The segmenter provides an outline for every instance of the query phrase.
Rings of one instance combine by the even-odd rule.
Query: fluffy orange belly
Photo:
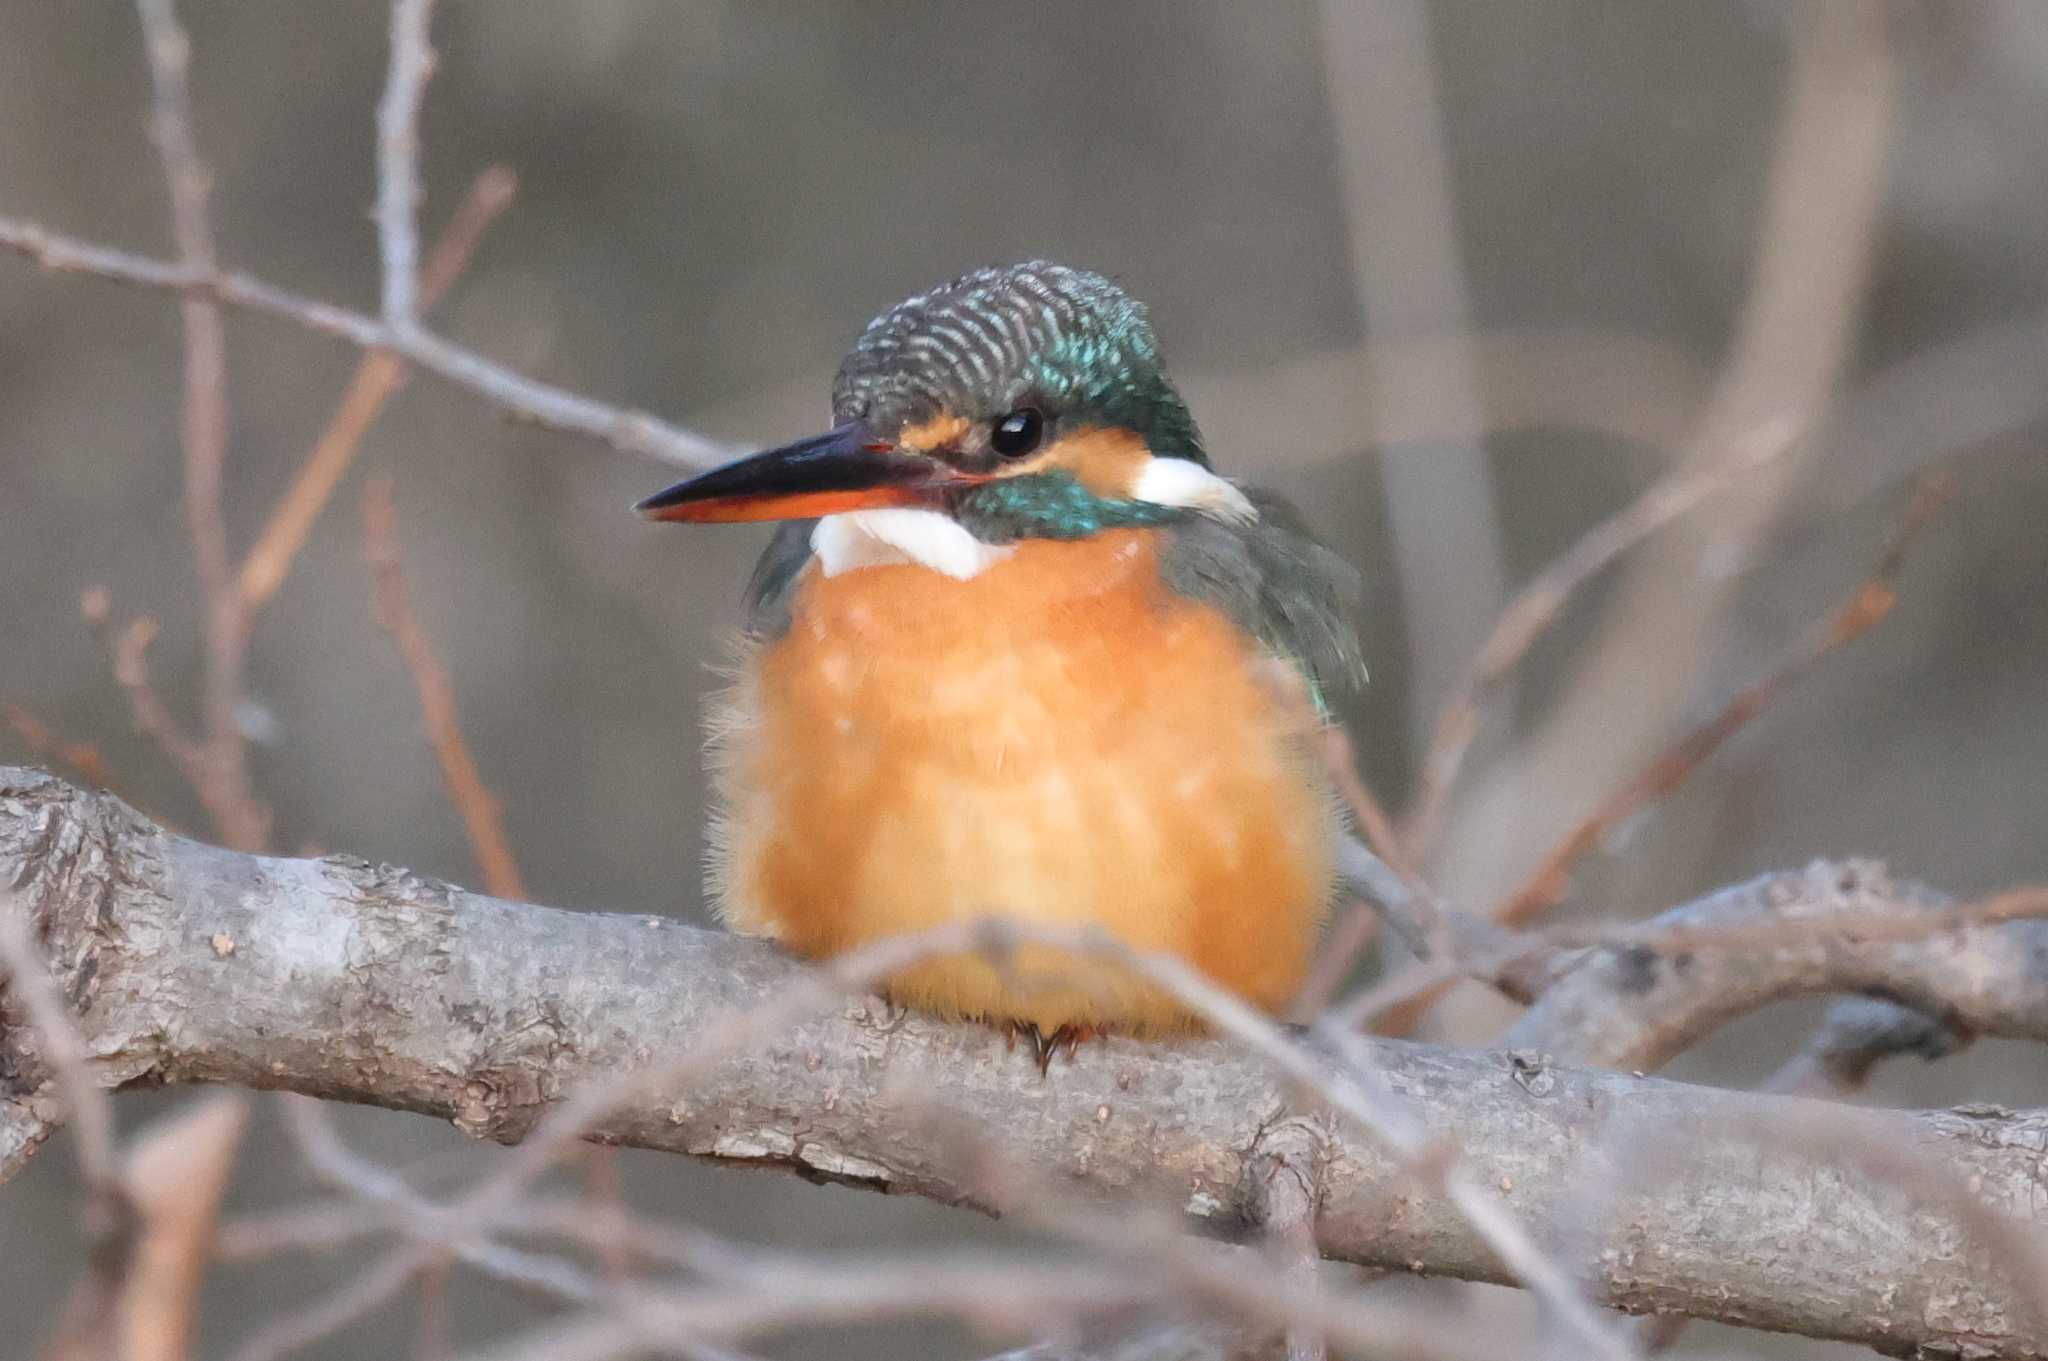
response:
[[[1261,653],[1223,614],[1169,592],[1158,580],[1150,531],[1130,530],[1073,542],[1032,541],[968,582],[908,564],[863,568],[826,579],[813,566],[797,590],[789,633],[750,654],[713,740],[723,806],[714,842],[713,879],[724,917],[737,929],[774,937],[807,956],[831,955],[881,936],[993,913],[1041,923],[1099,925],[1136,948],[1171,951],[1258,1004],[1276,1009],[1298,988],[1331,890],[1333,821],[1328,801],[1302,746],[1301,718],[1260,675]],[[1107,965],[1031,950],[1000,972],[978,959],[948,957],[903,972],[888,987],[896,1001],[954,1017],[1157,1032],[1187,1028],[1191,1018],[1167,996]]]

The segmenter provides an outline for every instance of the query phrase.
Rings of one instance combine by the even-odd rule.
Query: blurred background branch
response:
[[[1544,1341],[1569,1354],[1670,1345],[1579,1311],[1573,1274],[1601,1301],[1872,1340],[2031,1355],[2035,1116],[1978,1105],[1896,1121],[1571,1071],[1675,1062],[1687,1078],[1916,1105],[2044,1097],[2033,891],[1947,900],[1852,861],[1750,879],[1831,846],[1879,851],[1967,894],[2048,877],[2037,827],[2048,631],[2042,627],[2043,199],[2048,20],[2019,5],[1937,12],[1843,0],[1786,10],[1344,0],[1286,6],[912,7],[887,22],[718,6],[459,9],[398,0],[387,31],[346,9],[249,10],[140,1],[139,20],[6,0],[0,114],[35,132],[0,146],[0,249],[175,298],[178,328],[132,298],[0,272],[0,481],[10,593],[3,743],[245,848],[326,844],[538,896],[647,914],[593,921],[507,906],[495,921],[538,973],[493,975],[446,1017],[448,898],[430,881],[339,860],[351,984],[306,989],[255,919],[13,941],[12,974],[51,946],[64,993],[32,1025],[13,985],[0,1004],[0,1177],[14,1174],[0,1246],[21,1280],[0,1318],[64,1356],[222,1354],[206,1320],[234,1318],[237,1356],[484,1355],[969,1355],[1028,1332],[1090,1357],[1151,1339],[1168,1354],[1494,1356],[1537,1335],[1511,1314],[1314,1262],[1310,1245],[1392,1269],[1500,1277],[1472,1216],[1548,1294]],[[758,950],[663,925],[698,912],[696,706],[755,539],[620,533],[652,459],[690,464],[815,425],[834,356],[873,307],[974,262],[1042,253],[1110,269],[1149,300],[1220,465],[1291,493],[1365,573],[1373,692],[1329,755],[1380,856],[1303,1002],[1320,1050],[1219,1011],[1245,1048],[1091,1051],[1034,1086],[980,1037],[829,1000],[861,979],[780,974]],[[91,1027],[117,970],[140,959],[232,996],[235,1025],[287,1008],[263,1044],[214,1044],[164,1016],[136,1072],[359,1096],[509,1137],[546,1107],[549,1130],[498,1162],[435,1146],[428,1126],[301,1101],[249,1130],[235,1105],[166,1109],[160,1135],[123,1136],[112,1117],[178,1103],[124,1096],[82,1164],[28,1156],[133,1055]],[[213,890],[180,896],[108,847],[144,833],[113,814],[0,825],[70,868],[63,901],[220,906],[293,900],[307,870],[222,858]],[[751,988],[778,999],[698,1034],[671,1101],[629,1100],[627,1141],[708,1154],[713,1169],[600,1149],[560,1194],[557,1164],[607,1088],[568,1085],[593,1044],[627,1071]],[[1858,582],[1870,527],[1932,466],[1956,504],[1915,555],[1909,608],[1890,613],[1893,564]],[[1010,1225],[721,1170],[765,1165],[1002,1208]],[[1720,1296],[1749,1233],[1801,1224],[1797,1270]],[[366,533],[324,510],[365,457],[405,463],[404,567],[389,481],[365,486]],[[389,1038],[417,1013],[463,1050],[396,1094]],[[1361,1023],[1509,1040],[1506,1056],[1372,1047],[1350,1033]],[[276,1209],[233,1217],[208,1275],[228,1167]],[[1125,1123],[1147,1112],[1202,1169],[1131,1148]],[[358,984],[388,968],[418,984],[380,1009]],[[1203,1136],[1182,1107],[1213,1088],[1230,1118]],[[563,990],[638,1009],[604,1032]],[[1530,1135],[1582,1097],[1611,1121]],[[1486,1005],[1424,1005],[1457,978],[1487,985]],[[565,462],[560,432],[636,456]],[[361,350],[340,404],[328,335]],[[1074,1184],[1121,1196],[1111,1216],[1066,1202]],[[1192,1243],[1189,1217],[1258,1246]],[[369,590],[399,647],[381,647],[361,605]],[[132,133],[146,71],[154,148]],[[1389,1157],[1344,1112],[1400,1135]]]

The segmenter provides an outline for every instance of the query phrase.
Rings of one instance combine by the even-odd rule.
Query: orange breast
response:
[[[1127,529],[1076,542],[1032,541],[968,582],[908,564],[865,568],[827,579],[812,568],[797,590],[789,633],[749,656],[713,743],[724,806],[714,842],[714,883],[728,922],[811,955],[833,954],[880,935],[996,913],[1047,923],[1100,925],[1136,947],[1172,951],[1259,1004],[1277,1008],[1299,984],[1332,886],[1332,810],[1301,744],[1300,718],[1258,677],[1262,654],[1222,613],[1169,592],[1158,579],[1152,531]],[[1167,998],[1108,967],[1034,952],[1003,974],[976,960],[942,960],[908,971],[890,986],[897,1000],[947,1015],[1156,1032],[1185,1027],[1188,1017]]]

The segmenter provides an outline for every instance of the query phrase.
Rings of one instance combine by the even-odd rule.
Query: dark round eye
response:
[[[1028,455],[1039,447],[1044,433],[1044,417],[1035,407],[1020,407],[999,418],[991,428],[990,443],[995,452],[1004,458],[1013,459]]]

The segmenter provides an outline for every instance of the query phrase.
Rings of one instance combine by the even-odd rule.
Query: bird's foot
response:
[[[1043,1078],[1048,1076],[1051,1061],[1063,1052],[1069,1063],[1073,1062],[1077,1048],[1092,1039],[1106,1043],[1108,1031],[1092,1025],[1063,1024],[1048,1034],[1033,1023],[1007,1019],[997,1023],[997,1027],[1004,1037],[1006,1053],[1014,1052],[1020,1037],[1027,1042]]]
[[[1106,1038],[1106,1032],[1094,1026],[1063,1024],[1055,1029],[1049,1037],[1032,1028],[1038,1064],[1042,1078],[1046,1078],[1053,1057],[1064,1051],[1068,1064],[1072,1063],[1079,1046],[1091,1039]]]
[[[888,1035],[893,1034],[902,1029],[913,1013],[910,1007],[897,1003],[893,998],[883,997],[884,1013],[879,1028],[881,1034]]]

